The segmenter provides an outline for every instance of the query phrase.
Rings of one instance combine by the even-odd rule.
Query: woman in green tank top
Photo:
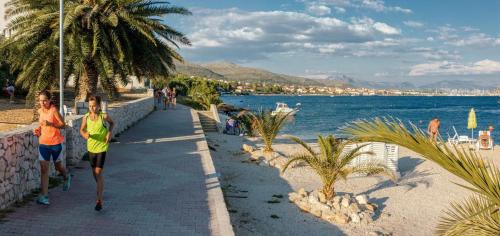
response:
[[[91,96],[89,99],[89,112],[83,118],[79,133],[87,140],[87,148],[93,175],[97,185],[97,198],[94,210],[99,211],[102,209],[103,201],[103,194],[104,182],[102,174],[107,150],[108,150],[109,142],[112,137],[112,131],[114,124],[110,116],[105,113],[101,112],[100,107],[101,102],[99,96]],[[106,126],[106,121],[109,125],[109,127]]]

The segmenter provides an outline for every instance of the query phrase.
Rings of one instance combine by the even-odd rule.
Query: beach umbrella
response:
[[[477,128],[477,124],[476,115],[474,109],[475,108],[471,108],[470,113],[469,111],[468,122],[467,129],[472,129],[472,139],[473,137],[473,132],[474,128]]]

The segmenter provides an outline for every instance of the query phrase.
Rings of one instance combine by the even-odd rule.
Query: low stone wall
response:
[[[0,134],[0,210],[6,208],[16,201],[20,200],[34,189],[38,188],[40,184],[40,173],[38,161],[38,138],[33,135],[32,130],[39,124],[33,123],[32,125],[4,133]],[[154,102],[153,97],[147,97],[122,104],[116,107],[110,107],[108,112],[115,122],[114,135],[119,134],[150,113],[154,110]],[[66,141],[64,145],[65,161],[69,164],[77,164],[82,158],[86,150],[86,141],[79,135],[79,130],[82,120],[82,115],[66,117],[67,128],[65,130]],[[54,169],[51,167],[51,176],[55,174]]]

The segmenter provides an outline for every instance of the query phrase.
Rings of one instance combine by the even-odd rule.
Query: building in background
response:
[[[5,14],[6,8],[5,6],[8,1],[9,0],[0,0],[0,35],[8,36],[6,28],[7,22],[6,16]]]

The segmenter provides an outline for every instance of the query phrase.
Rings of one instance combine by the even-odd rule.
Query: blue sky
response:
[[[420,84],[443,80],[471,80],[500,81],[500,1],[444,0],[435,1],[427,0],[410,1],[354,0],[254,0],[250,1],[208,0],[174,0],[172,4],[186,7],[193,12],[192,16],[176,16],[164,19],[167,23],[187,34],[193,43],[193,47],[180,49],[181,53],[188,61],[197,62],[228,61],[243,65],[261,68],[281,73],[321,78],[330,75],[345,75],[362,80],[409,82]]]

